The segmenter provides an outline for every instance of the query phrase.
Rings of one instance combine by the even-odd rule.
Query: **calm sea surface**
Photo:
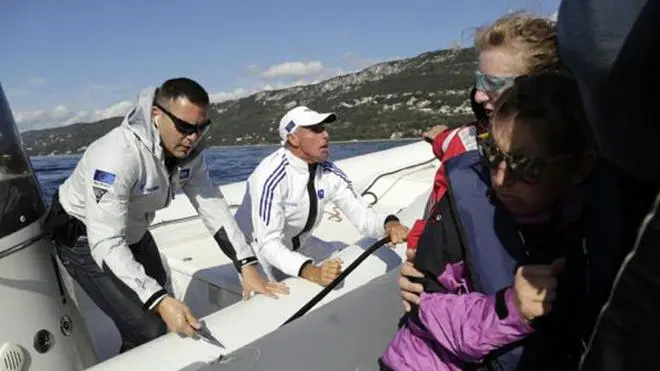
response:
[[[209,148],[205,154],[206,160],[213,182],[218,185],[245,180],[256,166],[260,160],[277,149],[277,145],[262,146],[220,147]],[[31,157],[32,163],[41,186],[44,197],[48,202],[59,185],[70,175],[80,158],[80,155],[59,155],[57,156],[39,156]],[[409,140],[399,140],[395,141],[382,141],[331,143],[331,160],[337,160],[411,143]]]

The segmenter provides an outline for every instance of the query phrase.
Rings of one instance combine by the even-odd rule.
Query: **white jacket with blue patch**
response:
[[[252,242],[254,250],[266,274],[273,280],[273,266],[288,276],[298,276],[303,265],[307,262],[314,260],[296,251],[302,246],[321,220],[325,205],[329,202],[333,202],[363,235],[376,238],[384,236],[385,215],[381,215],[371,208],[355,193],[348,177],[333,162],[326,162],[310,165],[283,147],[262,160],[247,180],[247,189],[241,205],[235,215],[237,221],[246,237]]]
[[[203,222],[219,244],[224,253],[230,257],[238,269],[245,264],[257,263],[254,254],[235,221],[218,187],[212,184],[200,153],[202,145],[176,165],[170,175],[166,169],[159,135],[151,119],[151,111],[154,89],[147,89],[140,94],[137,106],[126,115],[122,124],[92,143],[85,152],[71,175],[59,188],[59,199],[65,211],[85,224],[92,257],[101,268],[104,262],[120,280],[135,292],[147,307],[152,307],[166,292],[153,278],[146,275],[144,267],[134,259],[128,245],[138,242],[142,238],[153,219],[155,212],[168,206],[177,190],[182,189],[200,215]]]

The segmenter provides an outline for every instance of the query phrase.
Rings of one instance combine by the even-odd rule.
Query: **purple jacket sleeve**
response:
[[[475,292],[461,295],[441,293],[422,293],[420,300],[419,317],[422,323],[441,346],[465,362],[480,362],[492,351],[521,339],[534,331],[521,316],[515,306],[512,289],[508,287],[500,298],[503,302],[497,303],[496,295],[487,295]],[[501,308],[500,312],[501,320],[498,316],[497,305]]]

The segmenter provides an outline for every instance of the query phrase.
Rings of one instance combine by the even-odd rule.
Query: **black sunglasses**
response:
[[[480,154],[490,169],[495,169],[504,161],[507,166],[507,170],[518,180],[528,183],[533,184],[537,182],[547,164],[568,160],[574,156],[568,155],[559,156],[549,159],[527,156],[520,154],[502,152],[495,143],[489,132],[478,135],[477,141]]]
[[[191,135],[197,133],[200,137],[207,131],[211,123],[210,119],[208,119],[203,123],[198,125],[189,123],[177,117],[159,104],[159,103],[154,102],[154,106],[155,106],[167,115],[172,121],[176,129],[181,133],[185,135]]]
[[[319,124],[308,126],[301,126],[317,134],[324,133],[322,132],[326,131],[325,124],[323,123],[319,123]]]

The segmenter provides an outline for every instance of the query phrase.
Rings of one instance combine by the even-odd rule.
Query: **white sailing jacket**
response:
[[[298,251],[322,219],[324,207],[329,202],[333,202],[362,234],[370,237],[379,238],[385,235],[384,225],[386,216],[378,213],[357,196],[348,177],[333,162],[326,162],[310,165],[283,147],[262,160],[247,180],[247,190],[235,217],[244,234],[252,244],[259,261],[268,277],[273,280],[273,266],[288,276],[298,276],[303,265],[312,259]]]
[[[154,89],[147,89],[139,95],[137,106],[126,115],[122,124],[92,143],[85,152],[71,175],[59,188],[59,197],[61,205],[68,214],[80,220],[85,225],[92,257],[101,269],[104,262],[120,280],[135,292],[147,307],[152,307],[166,292],[155,280],[147,275],[143,266],[135,260],[128,246],[141,240],[153,219],[155,212],[168,206],[177,190],[182,189],[225,254],[229,256],[239,270],[242,265],[256,263],[255,256],[235,221],[221,192],[210,180],[200,153],[203,146],[199,145],[187,158],[177,164],[169,175],[166,168],[159,133],[152,122],[151,113]]]

